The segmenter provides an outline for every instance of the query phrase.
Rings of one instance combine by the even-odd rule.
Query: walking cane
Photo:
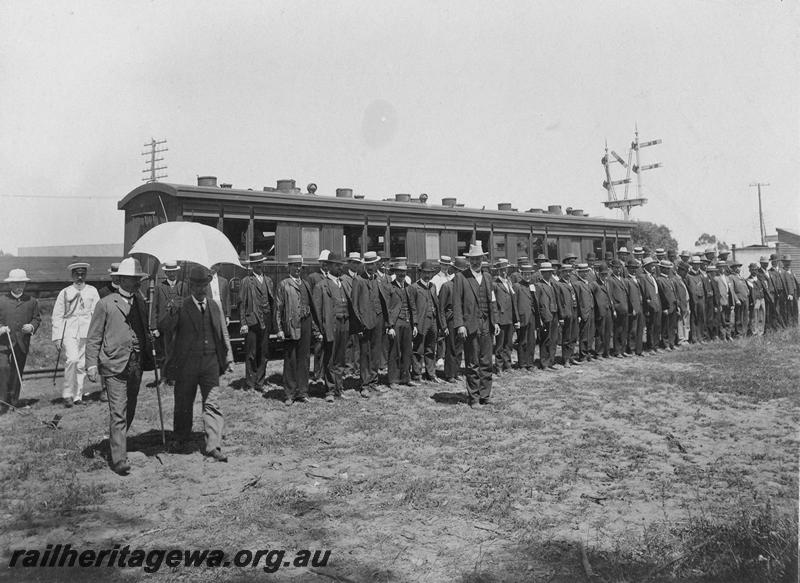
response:
[[[151,353],[153,360],[154,372],[159,412],[162,442],[162,445],[166,446],[165,431],[164,427],[162,403],[160,391],[160,383],[157,358],[155,344],[155,340],[151,333],[150,335]],[[149,307],[148,327],[152,318],[154,298],[155,296],[155,274],[154,274],[149,284],[149,296],[150,300]]]
[[[20,382],[20,394],[22,390],[22,377],[21,373],[16,356],[10,331],[9,329],[6,333],[7,337],[8,335],[10,349],[15,366],[16,371]]]
[[[60,355],[62,350],[66,327],[67,323],[66,319],[65,319],[60,342],[59,345],[53,373],[53,384],[55,387],[56,383],[57,370],[60,359]]]

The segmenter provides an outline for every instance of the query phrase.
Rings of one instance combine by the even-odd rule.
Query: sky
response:
[[[214,175],[236,187],[260,189],[284,178],[319,184],[318,194],[332,195],[341,186],[377,200],[397,193],[428,194],[433,204],[450,195],[475,208],[508,201],[521,210],[553,204],[582,208],[592,215],[619,217],[619,211],[606,210],[602,159],[605,143],[625,158],[637,124],[641,140],[661,139],[663,144],[642,150],[641,164],[662,163],[664,167],[643,173],[643,193],[649,204],[632,209],[632,218],[668,225],[682,248],[689,248],[704,231],[736,245],[759,242],[757,182],[768,183],[762,190],[765,224],[771,234],[778,227],[800,232],[800,120],[798,67],[799,3],[773,0],[569,1],[507,0],[293,1],[111,0],[93,1],[3,0],[0,4],[0,249],[14,253],[19,246],[122,243],[124,216],[115,203],[143,181],[145,142],[165,139],[166,183],[195,184],[197,175]],[[613,179],[625,178],[624,168],[613,165]]]

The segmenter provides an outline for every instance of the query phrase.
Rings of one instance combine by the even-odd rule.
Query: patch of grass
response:
[[[696,516],[682,522],[652,523],[645,528],[638,544],[619,548],[616,553],[600,552],[593,554],[592,566],[608,580],[627,581],[693,581],[729,583],[795,581],[797,577],[797,519],[779,515],[768,502],[761,505],[744,505],[732,516],[720,517]]]

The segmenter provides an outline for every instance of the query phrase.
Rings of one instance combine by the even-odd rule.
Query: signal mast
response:
[[[603,183],[603,187],[607,190],[608,198],[603,204],[608,208],[622,210],[623,220],[630,220],[630,211],[632,207],[644,205],[648,200],[643,195],[642,172],[663,166],[660,162],[641,166],[640,161],[640,149],[663,143],[661,139],[657,139],[644,142],[639,142],[638,126],[635,126],[635,135],[627,154],[627,162],[613,150],[609,151],[612,157],[610,159],[607,141],[605,148],[605,154],[601,160],[605,170],[606,178]],[[626,178],[618,180],[612,180],[611,175],[610,164],[619,163],[626,171]],[[631,181],[631,170],[636,174],[637,194],[636,198],[628,198],[628,191]],[[614,186],[625,185],[623,197],[619,199]],[[631,163],[635,154],[635,164]]]

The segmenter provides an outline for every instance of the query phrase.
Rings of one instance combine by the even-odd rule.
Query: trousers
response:
[[[221,440],[224,427],[224,418],[219,406],[219,365],[216,354],[199,354],[190,358],[186,366],[178,371],[175,386],[175,400],[173,424],[173,431],[179,439],[187,439],[191,433],[193,421],[193,407],[199,385],[202,398],[202,414],[205,437],[205,451],[210,452],[221,447]]]
[[[117,375],[104,377],[108,397],[109,415],[109,434],[110,452],[112,465],[125,460],[127,455],[127,433],[134,419],[142,375],[141,358],[140,354],[133,352],[130,356],[125,369]]]

